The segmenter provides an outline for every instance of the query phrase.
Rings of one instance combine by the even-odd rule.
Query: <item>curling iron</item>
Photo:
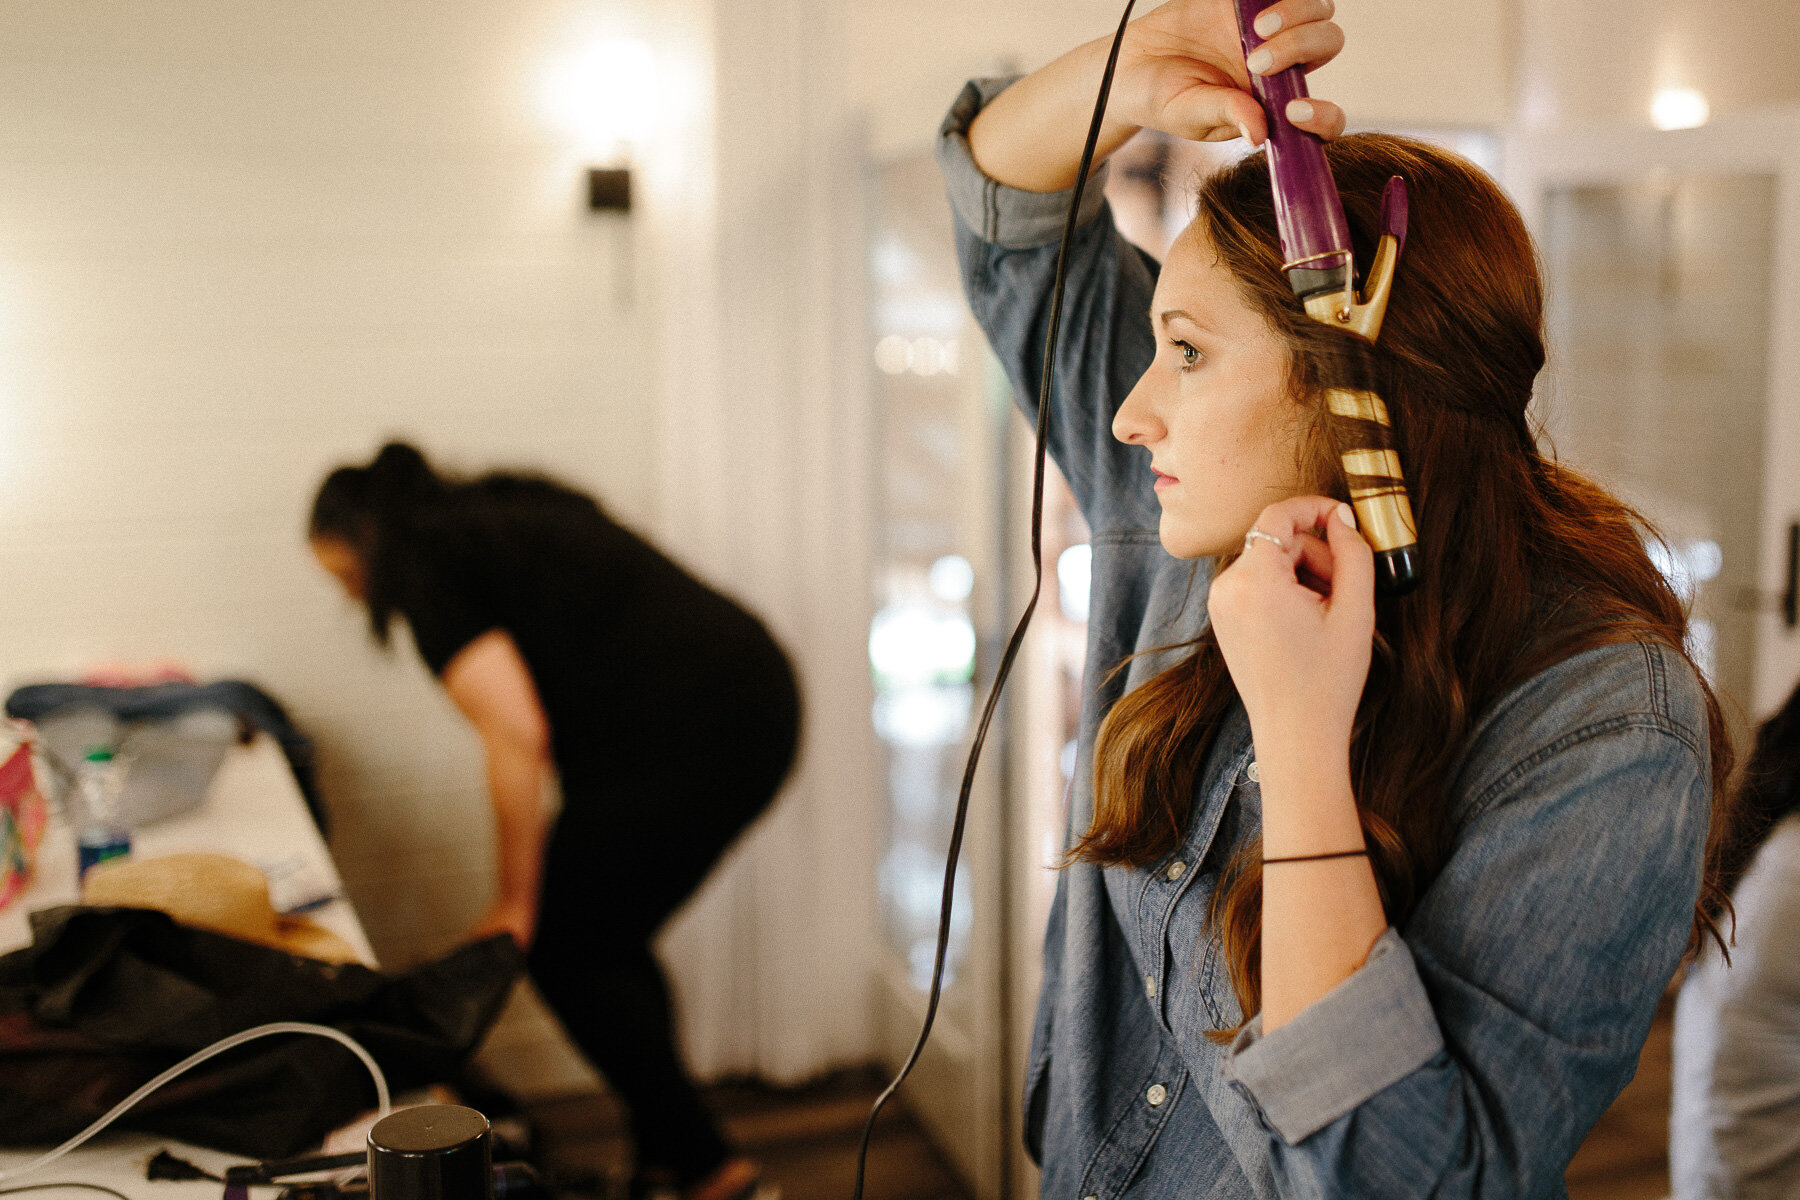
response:
[[[1405,182],[1398,175],[1389,179],[1382,197],[1378,248],[1358,295],[1354,257],[1346,216],[1320,139],[1295,127],[1285,115],[1289,102],[1308,97],[1303,68],[1295,65],[1271,76],[1252,76],[1254,89],[1266,112],[1268,127],[1266,150],[1285,271],[1294,293],[1310,318],[1374,344],[1384,318],[1406,232],[1408,209]],[[1418,584],[1420,567],[1416,527],[1384,400],[1369,387],[1339,385],[1324,389],[1359,527],[1375,552],[1378,587],[1387,594],[1402,594]],[[1263,43],[1253,24],[1269,0],[1235,0],[1240,36],[1246,59]]]

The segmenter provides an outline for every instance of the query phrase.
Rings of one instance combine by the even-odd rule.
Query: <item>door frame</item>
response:
[[[1503,180],[1536,237],[1543,235],[1546,194],[1553,188],[1639,181],[1660,173],[1767,174],[1776,179],[1775,261],[1792,263],[1800,273],[1800,104],[1720,117],[1694,130],[1660,131],[1641,125],[1601,123],[1510,133],[1505,142]],[[1788,589],[1788,525],[1800,521],[1800,283],[1791,282],[1777,269],[1771,283],[1763,505],[1757,575],[1756,657],[1749,717],[1758,723],[1781,705],[1800,677],[1800,629],[1786,626],[1777,601]]]

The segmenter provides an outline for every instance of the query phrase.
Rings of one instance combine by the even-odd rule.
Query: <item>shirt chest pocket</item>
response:
[[[1214,1031],[1235,1028],[1243,1019],[1231,980],[1228,957],[1218,932],[1212,928],[1206,917],[1218,887],[1218,872],[1208,867],[1174,906],[1165,929],[1164,942],[1168,965],[1165,1014],[1170,1030],[1183,1045]]]
[[[1184,885],[1162,913],[1162,947],[1168,964],[1165,1015],[1171,1031],[1183,1045],[1215,1031],[1235,1029],[1245,1019],[1231,977],[1229,957],[1219,930],[1209,918],[1213,905],[1221,899],[1220,886],[1230,886],[1235,873],[1234,859],[1245,846],[1253,846],[1259,824],[1254,796],[1245,798],[1241,786],[1195,867],[1181,856],[1164,868],[1165,875],[1180,868]],[[1200,853],[1200,846],[1184,847],[1185,853]]]

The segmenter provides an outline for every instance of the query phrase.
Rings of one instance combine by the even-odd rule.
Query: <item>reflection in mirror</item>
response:
[[[1770,281],[1776,190],[1772,175],[1686,175],[1649,176],[1636,183],[1556,188],[1548,194],[1543,245],[1550,280],[1551,387],[1539,390],[1540,415],[1561,458],[1595,475],[1637,507],[1659,528],[1665,542],[1649,547],[1652,559],[1693,609],[1689,652],[1727,699],[1728,720],[1746,721],[1753,697],[1755,608],[1740,601],[1756,592],[1762,510]]]

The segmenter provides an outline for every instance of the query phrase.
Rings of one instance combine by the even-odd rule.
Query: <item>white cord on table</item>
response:
[[[340,1031],[326,1026],[302,1022],[276,1022],[241,1031],[199,1051],[164,1071],[133,1092],[87,1128],[54,1149],[22,1166],[0,1170],[0,1182],[41,1170],[78,1147],[107,1127],[150,1094],[192,1068],[220,1053],[257,1038],[284,1033],[312,1034],[335,1040],[348,1048],[361,1060],[374,1080],[379,1115],[385,1116],[391,1111],[391,1099],[385,1076],[371,1055],[356,1041]]]

